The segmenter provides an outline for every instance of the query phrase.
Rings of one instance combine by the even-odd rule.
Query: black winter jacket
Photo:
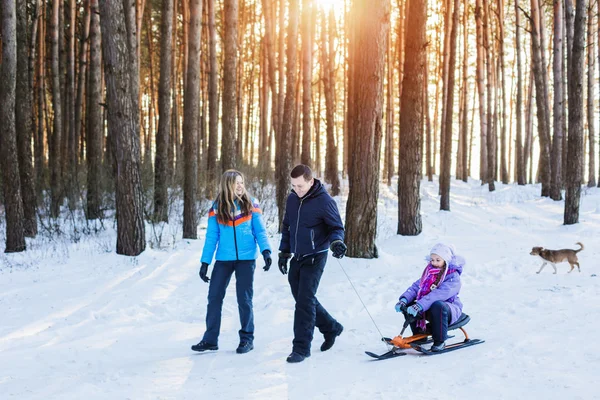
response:
[[[297,257],[301,257],[325,251],[329,248],[331,242],[338,240],[344,240],[344,227],[335,200],[331,197],[318,179],[314,179],[314,183],[305,196],[300,198],[293,189],[287,199],[282,229],[282,236],[279,250],[288,253],[294,253]]]

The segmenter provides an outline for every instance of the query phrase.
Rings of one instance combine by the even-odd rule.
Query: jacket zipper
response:
[[[298,256],[297,251],[297,242],[298,244],[297,238],[298,228],[299,226],[300,212],[303,201],[303,199],[301,199],[300,202],[299,209],[298,207],[297,224],[295,234],[295,249],[294,253],[297,257]]]
[[[232,221],[233,227],[234,239],[234,243],[236,255],[236,260],[239,260],[237,244],[236,230],[235,227],[235,221]]]

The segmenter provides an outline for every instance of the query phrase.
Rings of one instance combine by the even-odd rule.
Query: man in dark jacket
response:
[[[313,178],[311,169],[305,165],[297,165],[291,172],[292,191],[287,199],[285,215],[283,221],[278,265],[280,270],[284,274],[288,273],[287,264],[291,258],[288,279],[296,303],[294,318],[294,336],[292,353],[288,356],[287,361],[293,363],[302,361],[309,356],[315,325],[324,336],[325,340],[321,347],[321,352],[332,348],[336,338],[343,332],[343,326],[332,317],[319,302],[315,296],[327,260],[328,250],[331,249],[334,257],[341,258],[345,255],[347,248],[344,242],[344,227],[336,204],[319,180]]]

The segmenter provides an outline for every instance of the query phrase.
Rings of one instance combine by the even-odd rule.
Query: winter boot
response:
[[[293,352],[287,357],[286,361],[289,363],[298,363],[304,361],[304,359],[310,357],[310,355],[306,356],[300,354],[295,352]]]
[[[218,346],[214,344],[210,344],[206,342],[202,341],[201,341],[197,344],[190,347],[194,351],[202,352],[208,350],[218,350]]]
[[[241,354],[247,353],[252,350],[253,350],[253,344],[252,342],[242,341],[241,343],[240,341],[238,348],[236,349],[236,353]]]
[[[445,342],[434,342],[434,343],[431,348],[430,351],[435,352],[439,352],[444,350],[445,348]]]
[[[325,334],[324,336],[325,340],[321,346],[321,351],[326,351],[330,349],[334,344],[337,336],[340,336],[343,331],[343,327],[340,323],[337,331],[332,333]]]

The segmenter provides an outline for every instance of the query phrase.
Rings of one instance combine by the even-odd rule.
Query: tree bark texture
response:
[[[401,103],[400,123],[401,145],[399,151],[399,169],[398,192],[399,199],[398,214],[398,234],[412,236],[419,235],[422,230],[422,218],[420,214],[421,203],[420,199],[421,143],[423,136],[422,115],[424,111],[422,101],[422,89],[424,83],[427,49],[426,27],[427,21],[427,1],[409,1],[408,13],[410,17],[407,22],[405,53],[406,52]]]
[[[24,215],[23,226],[25,236],[34,238],[37,234],[37,218],[36,209],[37,205],[32,152],[32,141],[34,128],[33,123],[33,108],[32,91],[30,87],[30,67],[28,55],[29,44],[28,40],[26,0],[17,0],[17,64],[16,87],[16,136],[18,151],[20,181]]]
[[[583,156],[583,127],[584,123],[583,106],[583,86],[585,51],[585,37],[587,0],[577,0],[574,24],[573,44],[569,66],[569,75],[570,75],[568,96],[569,102],[568,125],[568,157],[569,161],[567,169],[566,191],[564,217],[564,225],[579,223],[579,213],[582,177],[581,160]]]
[[[197,239],[197,210],[196,203],[197,181],[197,168],[198,158],[197,151],[198,121],[200,105],[200,44],[201,30],[202,0],[191,0],[189,10],[190,16],[188,44],[188,64],[185,94],[183,138],[184,144],[184,205],[183,238]],[[235,106],[232,110],[235,122]],[[235,85],[235,68],[233,77]],[[232,151],[235,152],[235,146]]]
[[[21,193],[15,122],[15,112],[17,69],[17,10],[14,0],[1,0],[0,5],[0,31],[2,38],[2,55],[0,67],[0,122],[0,159],[6,220],[6,234],[5,253],[18,252],[26,250],[23,221],[24,215]]]
[[[222,114],[222,122],[221,161],[223,171],[230,169],[236,168],[237,164],[236,157],[236,140],[240,140],[236,137],[236,112],[237,90],[236,78],[237,62],[237,58],[238,14],[238,0],[224,0],[224,47],[223,88],[222,99],[223,103]]]
[[[173,0],[162,0],[161,23],[161,38],[160,73],[158,93],[159,119],[158,130],[156,136],[156,142],[154,192],[154,220],[168,222],[168,152],[171,123],[171,79],[173,23]]]
[[[354,20],[352,37],[350,41],[350,49],[352,53],[353,73],[350,78],[354,83],[348,95],[351,99],[349,126],[352,141],[349,148],[352,155],[349,159],[349,192],[346,213],[346,239],[349,256],[361,258],[378,258],[378,252],[375,242],[377,231],[377,200],[379,191],[380,149],[383,131],[383,83],[385,79],[385,56],[387,51],[390,19],[390,3],[383,0],[370,1],[366,0],[357,0],[353,5],[352,13]]]
[[[144,251],[146,245],[140,170],[140,124],[138,99],[136,49],[135,35],[129,31],[136,25],[128,23],[122,2],[109,0],[99,0],[103,55],[108,113],[108,130],[115,159],[116,177],[117,244],[116,248],[117,254],[135,256]]]

